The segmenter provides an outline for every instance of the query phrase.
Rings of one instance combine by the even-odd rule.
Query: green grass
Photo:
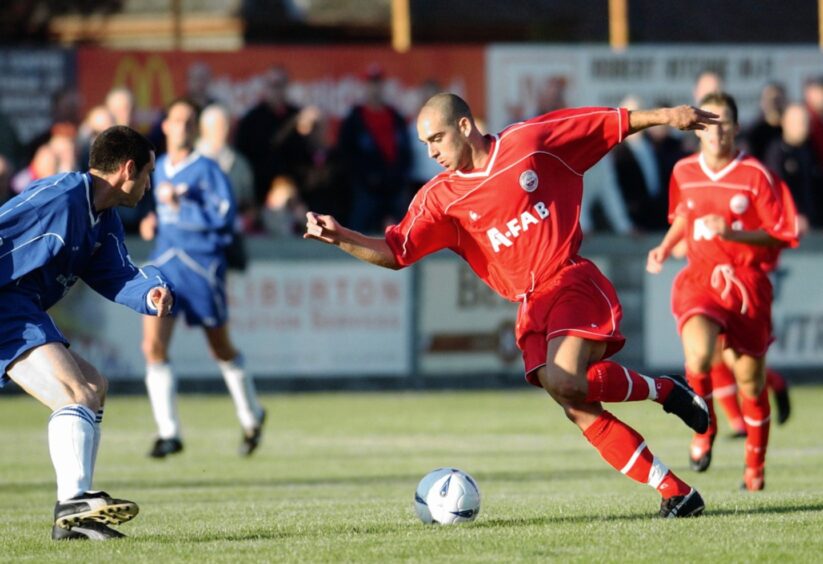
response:
[[[45,439],[47,410],[27,396],[0,396],[0,561],[244,562],[407,561],[416,562],[693,562],[820,561],[823,547],[823,386],[793,388],[794,416],[784,427],[772,427],[766,491],[752,495],[737,490],[742,473],[743,442],[720,437],[710,472],[698,476],[685,468],[690,431],[652,402],[616,405],[611,409],[643,434],[657,456],[701,491],[708,505],[703,518],[670,521],[654,519],[660,499],[649,487],[636,484],[608,467],[545,394],[524,385],[524,390],[490,392],[274,395],[263,398],[270,415],[261,450],[248,460],[235,456],[239,433],[227,396],[186,396],[180,401],[186,451],[173,458],[158,462],[145,457],[154,433],[148,403],[144,397],[114,397],[109,400],[95,486],[141,504],[140,516],[120,528],[130,537],[112,543],[54,543],[48,539],[55,486]],[[443,464],[463,468],[477,479],[484,498],[480,515],[473,524],[448,527],[422,525],[413,513],[412,498],[417,481],[428,471]]]

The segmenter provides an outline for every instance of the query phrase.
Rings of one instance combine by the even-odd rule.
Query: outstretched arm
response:
[[[308,211],[307,216],[306,233],[303,235],[304,239],[314,239],[329,244],[337,246],[342,250],[360,260],[379,266],[396,270],[400,267],[392,251],[384,238],[370,237],[342,226],[331,215],[321,215]]]
[[[721,215],[711,214],[701,218],[708,229],[723,240],[752,245],[769,247],[782,246],[786,244],[783,240],[777,238],[771,235],[763,229],[749,230],[733,230]]]
[[[682,105],[672,108],[660,108],[648,110],[637,110],[629,112],[629,134],[635,133],[652,126],[665,125],[684,131],[705,129],[707,125],[717,124],[718,115],[687,105]]]

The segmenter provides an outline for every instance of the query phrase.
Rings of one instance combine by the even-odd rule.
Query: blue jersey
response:
[[[145,314],[153,313],[148,304],[148,291],[159,286],[168,286],[166,278],[154,267],[140,269],[133,264],[125,247],[122,223],[114,208],[99,212],[93,207],[91,174],[75,172],[52,176],[34,182],[24,192],[0,206],[0,301],[27,300],[44,312],[63,297],[77,280],[81,279],[103,296]]]
[[[180,163],[173,165],[166,154],[158,159],[153,178],[155,205],[158,221],[155,247],[151,258],[156,258],[172,248],[202,261],[211,257],[223,257],[224,250],[231,241],[236,208],[232,190],[229,181],[216,162],[201,155],[195,151]],[[162,190],[174,190],[180,206],[176,208],[157,202],[156,193]]]

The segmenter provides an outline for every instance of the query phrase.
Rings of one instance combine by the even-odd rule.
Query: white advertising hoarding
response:
[[[421,336],[419,366],[421,372],[425,374],[463,374],[468,377],[478,373],[522,372],[522,362],[513,334],[518,305],[500,298],[479,279],[464,262],[457,260],[430,260],[421,262],[419,319]]]
[[[492,45],[487,52],[487,116],[490,130],[496,132],[510,123],[539,114],[548,106],[565,105],[571,107],[590,105],[615,107],[629,94],[639,97],[646,107],[662,103],[673,104],[692,103],[694,82],[699,72],[705,69],[717,70],[725,79],[725,87],[738,101],[741,125],[753,120],[759,111],[760,90],[766,82],[776,80],[784,83],[791,99],[800,100],[802,84],[807,77],[823,74],[823,54],[817,47],[753,46],[637,46],[618,52],[605,47],[586,46]]]
[[[773,323],[776,340],[769,349],[768,362],[770,366],[790,368],[823,367],[823,293],[820,289],[819,280],[823,279],[823,265],[819,256],[787,252],[781,260],[780,267],[772,278],[775,290],[775,299],[773,307]],[[683,355],[673,316],[671,312],[671,288],[674,277],[685,264],[681,261],[669,261],[660,275],[646,275],[644,291],[644,338],[645,364],[651,368],[669,369],[683,366]]]
[[[230,332],[235,345],[245,355],[247,370],[259,377],[388,376],[407,376],[411,370],[410,347],[412,327],[410,313],[411,294],[410,271],[395,272],[349,261],[261,261],[252,263],[244,275],[231,275],[229,281]],[[73,289],[68,299],[50,312],[72,343],[72,347],[111,378],[142,378],[144,366],[141,350],[141,317],[125,307],[111,303],[84,287]],[[216,364],[210,357],[202,330],[188,328],[181,316],[176,326],[171,352],[174,369],[182,377],[220,376]]]
[[[471,376],[480,373],[500,373],[522,374],[523,366],[521,354],[515,343],[514,328],[519,304],[506,301],[497,295],[480,280],[463,261],[434,259],[420,263],[419,320],[420,346],[419,369],[423,374],[446,374]],[[604,260],[593,260],[608,277],[608,270],[603,268]]]

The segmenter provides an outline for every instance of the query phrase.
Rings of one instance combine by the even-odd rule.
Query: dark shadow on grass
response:
[[[613,514],[553,516],[540,516],[528,518],[494,519],[483,519],[473,525],[474,527],[487,528],[548,525],[557,524],[571,524],[613,521],[646,521],[650,519],[657,519],[656,512],[649,513],[617,515]],[[753,514],[783,514],[813,512],[823,511],[823,503],[805,505],[801,504],[777,506],[757,507],[749,509],[707,509],[703,516],[710,517],[720,517]]]
[[[143,489],[180,490],[210,488],[234,488],[238,487],[261,488],[278,488],[296,486],[372,485],[377,481],[384,484],[417,484],[423,474],[417,473],[345,476],[335,477],[275,478],[256,477],[252,479],[211,477],[205,478],[146,479],[107,479],[98,486],[113,493],[121,489]],[[480,483],[487,481],[527,483],[532,482],[557,482],[604,477],[614,472],[610,468],[593,469],[573,468],[562,471],[538,472],[479,472],[474,475]],[[0,492],[17,493],[55,487],[52,481],[40,481],[36,482],[18,482],[10,484],[0,484]]]
[[[767,506],[746,508],[734,509],[726,509],[722,508],[707,510],[705,514],[708,516],[731,516],[749,514],[757,514],[761,515],[772,514],[784,514],[808,512],[818,512],[823,511],[823,503],[803,504],[798,504],[774,506]],[[740,495],[746,495],[744,492]]]
[[[470,528],[489,529],[504,527],[529,527],[618,521],[627,522],[658,520],[655,512],[644,513],[553,516],[538,516],[529,518],[491,519],[484,518],[465,526]],[[220,542],[278,541],[318,535],[318,530],[290,530],[261,529],[253,531],[229,532],[212,531],[199,534],[195,533],[186,541],[199,543]],[[383,523],[378,525],[334,526],[322,530],[323,535],[385,535],[417,528],[440,530],[439,528],[414,522],[399,521],[395,523]],[[823,512],[823,503],[806,505],[799,504],[736,510],[722,509],[708,511],[705,515],[709,517],[719,517],[749,514],[786,514],[800,512]],[[152,536],[132,537],[135,542],[175,542],[178,537],[173,535],[156,535]]]

